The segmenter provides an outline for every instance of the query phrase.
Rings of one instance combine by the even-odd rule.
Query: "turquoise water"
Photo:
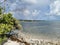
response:
[[[24,21],[26,22],[22,21],[21,22],[21,23],[23,27],[23,32],[26,32],[27,33],[36,35],[41,36],[46,36],[44,37],[48,36],[46,37],[56,38],[60,38],[60,21],[34,21],[30,22]]]

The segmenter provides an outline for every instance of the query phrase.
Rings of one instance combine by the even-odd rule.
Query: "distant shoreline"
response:
[[[33,22],[38,21],[52,21],[52,22],[56,21],[60,21],[60,20],[24,20],[20,19],[19,21],[23,21],[26,22],[24,21],[29,22],[35,21]]]
[[[20,20],[18,21],[30,22],[42,21],[50,21],[48,20]]]

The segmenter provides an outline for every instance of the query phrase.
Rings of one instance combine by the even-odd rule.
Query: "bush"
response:
[[[0,24],[0,34],[7,34],[5,33],[10,32],[11,29],[12,31],[13,26],[9,24],[2,24],[4,23]]]
[[[12,14],[10,13],[6,13],[8,14],[4,13],[6,14],[2,13],[3,8],[0,8],[0,35],[4,34],[5,34],[11,31],[12,30],[16,29],[20,30],[22,27],[20,24],[19,20],[15,19],[17,18],[12,17]],[[2,37],[0,36],[0,43],[3,39],[7,39],[5,38],[7,37],[4,38],[4,36],[2,40]]]

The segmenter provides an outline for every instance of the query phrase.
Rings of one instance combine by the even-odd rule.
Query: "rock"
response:
[[[7,42],[2,45],[20,45],[20,43],[16,41],[14,41],[8,40]]]
[[[2,44],[5,45],[60,45],[60,42],[57,41],[55,42],[56,41],[52,42],[54,41],[50,41],[48,40],[49,41],[44,40],[40,40],[32,39],[30,40],[17,42],[18,41],[13,41],[9,39],[6,43]],[[29,42],[28,43],[28,41],[29,41]]]

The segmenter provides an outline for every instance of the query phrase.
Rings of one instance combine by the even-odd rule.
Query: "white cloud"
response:
[[[50,0],[23,0],[24,2],[37,5],[41,6],[44,5],[49,5],[50,4]]]
[[[37,0],[39,5],[49,5],[50,4],[50,0]]]
[[[37,9],[30,11],[32,10],[25,9],[23,12],[24,15],[27,16],[38,16],[38,14],[42,11],[38,10],[35,10]]]
[[[60,0],[55,0],[57,1],[52,2],[50,6],[50,14],[55,15],[60,15]]]
[[[37,10],[34,10],[32,13],[33,16],[35,16],[39,14],[41,12]]]
[[[29,19],[33,19],[34,16],[34,20],[36,17],[39,17],[38,19],[40,19],[40,17],[39,16],[41,16],[42,19],[43,19],[43,17],[42,14],[44,14],[44,12],[40,12],[40,8],[41,8],[41,11],[44,10],[45,8],[42,9],[42,7],[46,6],[45,7],[48,6],[50,4],[50,0],[22,0],[22,2],[20,2],[19,0],[15,1],[12,4],[11,2],[8,2],[8,3],[11,3],[11,5],[9,5],[9,9],[10,9],[10,11],[12,11],[15,10],[17,8],[18,9],[18,8],[22,10],[17,10],[16,12],[12,12],[15,13],[15,15],[12,16],[19,17],[20,16],[20,12],[24,14],[21,14],[27,18]],[[28,4],[31,4],[31,5],[28,5]],[[17,13],[17,11],[20,11]],[[16,16],[16,14],[18,15]],[[22,18],[24,18],[21,16]],[[23,8],[25,8],[23,9]],[[41,14],[39,15],[39,14]],[[25,7],[24,7],[25,6]],[[22,8],[21,8],[22,7]],[[19,13],[19,14],[18,13]]]
[[[31,14],[31,12],[27,9],[26,8],[23,12],[24,15],[26,16]]]
[[[37,3],[37,0],[24,0],[25,2],[35,4]]]
[[[0,2],[4,2],[4,0],[0,0]]]

